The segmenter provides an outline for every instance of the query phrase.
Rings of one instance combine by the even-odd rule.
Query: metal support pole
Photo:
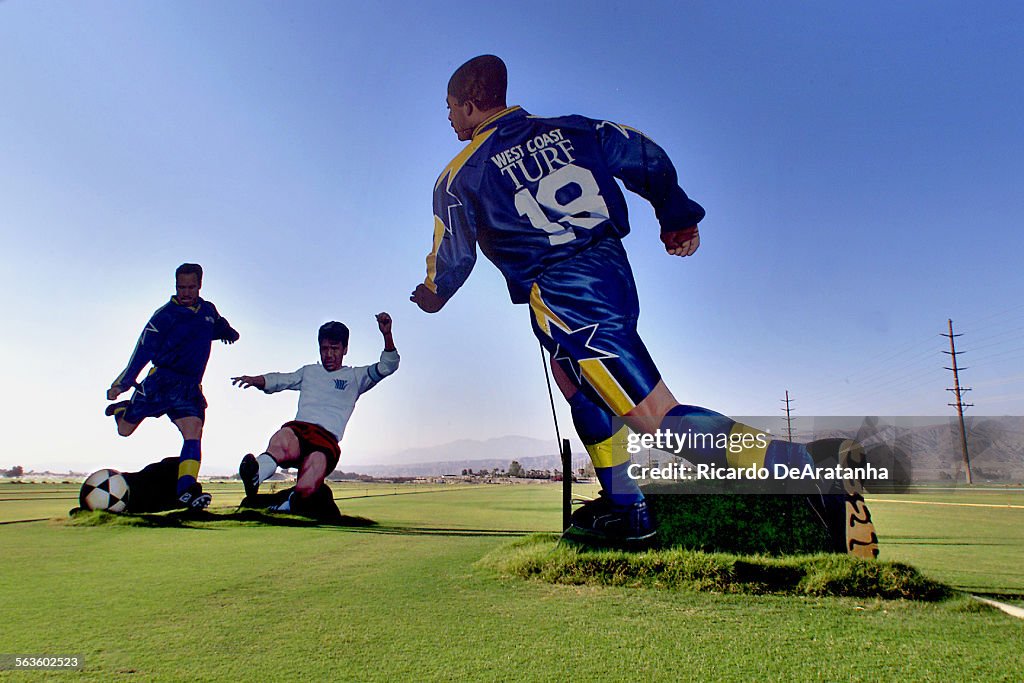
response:
[[[562,442],[561,456],[563,476],[562,497],[563,525],[562,523],[563,531],[569,528],[571,515],[572,481],[572,460],[569,440],[565,438]]]

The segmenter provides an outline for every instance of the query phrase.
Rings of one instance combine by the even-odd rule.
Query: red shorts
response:
[[[281,426],[291,430],[299,440],[300,456],[303,460],[312,453],[318,451],[324,453],[327,458],[327,473],[329,474],[335,470],[340,458],[340,448],[337,440],[332,433],[319,425],[301,421],[290,421]]]

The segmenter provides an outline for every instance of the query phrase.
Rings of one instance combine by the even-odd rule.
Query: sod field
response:
[[[456,680],[562,681],[569,680],[1024,680],[1024,622],[978,602],[965,592],[1024,606],[1024,491],[1009,489],[918,490],[900,496],[868,496],[880,537],[882,560],[909,563],[929,578],[955,588],[952,597],[936,601],[737,594],[645,586],[563,585],[501,573],[487,558],[535,533],[555,531],[561,519],[559,485],[457,486],[333,485],[342,513],[377,521],[375,527],[322,527],[293,518],[235,515],[242,488],[237,483],[209,484],[215,516],[191,523],[163,516],[118,517],[93,513],[71,520],[66,513],[76,504],[77,484],[1,484],[0,500],[0,655],[79,656],[84,668],[72,671],[0,671],[3,680],[323,680],[387,681]]]

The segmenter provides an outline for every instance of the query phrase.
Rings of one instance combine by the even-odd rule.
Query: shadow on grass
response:
[[[114,514],[106,512],[77,510],[72,512],[67,520],[60,520],[64,525],[80,527],[94,527],[98,526],[148,528],[190,528],[204,530],[214,530],[227,527],[256,526],[340,528],[351,532],[406,536],[485,537],[520,537],[530,534],[535,530],[511,530],[462,528],[382,526],[375,521],[364,517],[342,515],[332,520],[319,520],[293,515],[274,513],[252,508],[240,508],[230,512],[211,511],[191,512],[180,510],[156,513]]]
[[[370,528],[352,530],[363,533],[411,536],[436,536],[459,537],[495,537],[516,538],[535,533],[535,530],[480,529],[464,528],[417,527],[385,526],[377,525]]]
[[[850,597],[936,601],[955,595],[951,588],[923,576],[915,568],[903,563],[860,559],[838,554],[795,555],[783,557],[760,555],[738,555],[685,550],[677,548],[634,552],[591,548],[561,541],[554,535],[536,534],[502,546],[487,555],[477,563],[505,575],[536,579],[557,584],[619,586],[703,591],[720,593]]]
[[[155,513],[116,514],[100,511],[72,510],[68,519],[63,521],[66,525],[87,527],[104,526],[147,528],[191,528],[213,530],[221,527],[242,526],[321,527],[358,528],[372,527],[377,524],[374,520],[362,517],[341,515],[329,520],[319,520],[292,515],[270,513],[256,509],[240,508],[230,512],[191,511],[179,510]]]

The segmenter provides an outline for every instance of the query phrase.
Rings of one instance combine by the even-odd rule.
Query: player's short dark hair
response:
[[[451,77],[448,84],[448,92],[458,105],[470,101],[478,108],[484,110],[506,106],[507,78],[507,67],[499,57],[492,55],[481,55],[471,59],[458,68]]]
[[[349,329],[341,322],[331,321],[324,324],[319,328],[318,335],[318,344],[322,344],[325,339],[336,343],[340,342],[343,346],[347,347],[349,339]]]
[[[175,278],[184,274],[194,274],[197,276],[198,282],[201,286],[203,275],[203,270],[201,265],[194,263],[183,263],[175,269]]]

